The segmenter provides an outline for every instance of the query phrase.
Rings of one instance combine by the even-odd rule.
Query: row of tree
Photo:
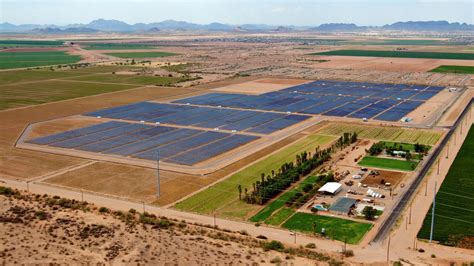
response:
[[[306,184],[302,187],[302,191],[297,192],[288,199],[285,203],[288,207],[293,207],[298,208],[302,206],[312,198],[325,183],[334,181],[334,175],[331,171],[326,174],[318,175],[317,178],[313,184]]]
[[[264,204],[271,199],[289,187],[300,178],[309,174],[320,165],[330,159],[331,153],[335,150],[344,148],[357,140],[357,133],[344,133],[331,147],[324,149],[316,148],[313,154],[310,152],[303,152],[297,155],[295,162],[284,163],[277,171],[272,170],[270,175],[261,174],[261,179],[252,184],[252,189],[250,192],[246,187],[242,192],[242,186],[238,185],[239,195],[239,199],[243,200],[251,204]]]

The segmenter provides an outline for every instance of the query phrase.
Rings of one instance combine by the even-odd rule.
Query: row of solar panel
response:
[[[73,130],[31,140],[28,142],[36,144],[47,145],[64,148],[71,148],[85,151],[134,157],[143,159],[154,160],[158,159],[175,163],[188,165],[192,165],[231,150],[239,146],[259,138],[258,137],[244,135],[189,129],[183,129],[161,126],[153,126],[112,121],[79,129]]]
[[[244,131],[268,134],[285,128],[310,117],[301,115],[293,115],[256,111],[238,110],[223,108],[200,107],[183,105],[144,102],[135,104],[107,109],[85,114],[91,116],[99,116],[108,118],[159,123],[206,128],[220,128],[228,130]]]
[[[174,103],[215,106],[220,106],[247,109],[254,109],[272,111],[293,112],[305,114],[322,114],[336,116],[347,116],[359,118],[369,118],[377,116],[379,120],[396,120],[403,117],[414,109],[408,109],[411,105],[415,108],[438,93],[444,87],[397,84],[382,84],[351,82],[329,81],[321,80],[259,95],[251,95],[216,93],[212,93],[179,100]],[[398,104],[404,100],[402,107],[398,108],[384,116],[377,115]]]
[[[299,88],[303,89],[310,88],[322,88],[320,89],[328,88],[332,88],[336,89],[341,88],[350,88],[353,90],[376,89],[391,90],[412,90],[421,91],[425,90],[436,91],[440,91],[444,89],[444,87],[437,86],[421,85],[397,84],[370,83],[362,82],[333,81],[330,80],[320,80],[312,82],[303,84],[292,87],[291,89],[295,89]]]
[[[196,97],[175,101],[181,103],[190,102],[194,104],[213,105],[221,104],[227,107],[250,108],[248,105],[256,104],[253,108],[264,109],[266,108],[278,111],[287,111],[308,114],[320,114],[334,116],[347,116],[357,118],[371,118],[402,102],[403,101],[392,99],[376,100],[372,98],[358,98],[346,96],[328,96],[322,97],[319,101],[313,100],[303,100],[286,105],[281,106],[282,101],[274,101],[270,103],[263,101],[258,105],[255,99],[247,99],[256,96],[239,95],[238,100],[236,94],[233,95],[235,100],[230,100],[224,103],[220,102],[222,98],[229,98],[230,94],[210,93],[212,94],[202,95]],[[404,108],[397,108],[397,117],[400,119],[412,110]],[[415,108],[423,103],[422,101],[407,101],[407,103],[414,102],[411,104],[404,104],[408,106],[416,106]],[[384,120],[385,116],[381,116],[376,119]],[[391,116],[390,120],[393,121],[395,114]],[[253,132],[262,133],[254,128]]]

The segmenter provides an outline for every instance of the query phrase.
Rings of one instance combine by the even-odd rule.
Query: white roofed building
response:
[[[342,184],[341,184],[337,182],[329,182],[324,185],[317,191],[330,194],[337,194],[342,188]]]

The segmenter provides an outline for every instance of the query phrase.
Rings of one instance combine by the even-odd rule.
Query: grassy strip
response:
[[[326,231],[326,235],[333,239],[341,241],[346,241],[350,244],[357,244],[371,228],[372,224],[368,223],[364,223],[338,218],[307,213],[298,212],[289,219],[283,224],[283,227],[292,230],[294,230],[306,233],[313,233],[313,224],[316,223],[316,232],[320,233],[323,227]]]
[[[472,192],[474,191],[474,172],[472,171],[474,160],[474,127],[472,124],[470,130],[467,136],[437,194],[435,216],[433,240],[439,241],[443,244],[469,248],[468,245],[472,248],[472,240],[466,239],[474,236],[474,211],[472,207],[474,204],[474,200]],[[430,208],[424,220],[423,225],[418,234],[419,238],[429,239],[432,208]]]
[[[75,63],[81,60],[81,56],[75,55],[70,55],[63,51],[47,51],[43,52],[0,52],[0,69],[18,68],[22,68],[38,66],[51,65],[66,64]]]
[[[273,215],[268,219],[264,222],[267,224],[278,226],[279,225],[284,221],[294,214],[295,212],[293,209],[289,208],[281,208],[280,210]]]
[[[239,183],[244,187],[250,187],[252,183],[260,179],[261,173],[267,173],[286,162],[293,161],[296,155],[307,150],[314,150],[315,147],[326,144],[336,139],[330,136],[311,135],[272,155],[242,170],[228,178],[187,199],[176,204],[175,207],[181,210],[209,214],[215,212],[220,215],[232,218],[245,218],[251,212],[258,208],[258,205],[248,204],[239,200],[237,187]]]
[[[456,66],[442,65],[438,67],[431,70],[430,71],[430,72],[447,73],[466,74],[474,74],[474,66]]]
[[[299,192],[301,192],[305,184],[312,184],[316,182],[317,178],[317,176],[309,176],[304,180],[296,187],[284,193],[276,199],[269,204],[267,205],[259,212],[254,216],[250,218],[250,221],[255,222],[260,222],[264,221],[268,218],[277,210],[284,206],[287,201],[294,195]]]
[[[123,53],[107,53],[107,55],[113,56],[121,58],[155,58],[162,57],[173,56],[177,55],[176,53],[162,52],[125,52]]]
[[[373,167],[385,169],[399,170],[406,171],[412,171],[415,169],[419,162],[415,161],[398,160],[398,159],[383,158],[370,156],[366,156],[358,163],[359,165],[367,167]]]
[[[389,51],[361,50],[336,50],[332,51],[313,53],[310,55],[327,55],[350,56],[356,56],[379,57],[406,58],[418,58],[441,59],[445,59],[468,60],[474,60],[474,53],[457,53],[435,52],[419,52],[397,51]]]

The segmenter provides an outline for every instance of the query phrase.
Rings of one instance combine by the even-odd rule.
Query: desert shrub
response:
[[[267,242],[263,244],[263,248],[265,251],[272,250],[280,251],[284,249],[284,245],[280,242],[275,240],[270,241],[272,242]]]
[[[354,254],[353,250],[346,250],[341,253],[346,257],[350,257],[354,256]]]
[[[308,244],[304,246],[307,248],[313,249],[317,247],[316,246],[315,243],[308,243]]]
[[[100,213],[107,213],[111,211],[107,208],[105,207],[100,207],[99,210]]]
[[[8,187],[6,187],[0,186],[0,195],[10,196],[15,194],[15,191],[12,189]]]
[[[48,216],[48,214],[46,212],[42,211],[37,211],[36,210],[35,215],[39,220],[46,220]]]

